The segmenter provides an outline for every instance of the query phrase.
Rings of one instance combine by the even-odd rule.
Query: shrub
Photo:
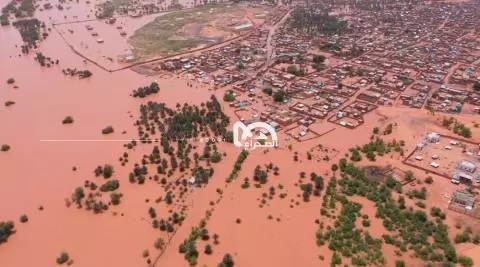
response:
[[[58,264],[62,264],[66,263],[69,259],[70,258],[68,254],[69,253],[63,252],[58,256],[60,257],[57,257],[56,261]]]
[[[82,71],[78,71],[78,76],[81,78],[87,78],[92,76],[92,72],[91,72],[88,70],[84,70]]]
[[[70,124],[74,122],[73,118],[70,116],[68,116],[64,118],[62,122],[64,124]]]
[[[7,107],[12,105],[16,103],[13,101],[6,101],[5,104],[6,108]]]
[[[105,164],[103,168],[103,177],[105,178],[109,178],[113,175],[114,171],[113,166],[109,165],[110,164]]]
[[[362,158],[360,153],[359,151],[355,149],[355,150],[352,151],[352,154],[350,159],[353,161],[361,161]]]
[[[20,217],[20,221],[21,223],[25,223],[29,221],[27,220],[29,220],[27,215],[23,214],[25,215],[23,215]]]
[[[105,192],[113,191],[119,188],[119,184],[120,185],[118,180],[110,180],[100,186],[100,191]]]
[[[468,231],[464,231],[461,233],[456,235],[454,239],[454,242],[458,244],[459,243],[463,243],[470,242],[471,240],[470,233]]]
[[[273,95],[273,98],[275,102],[283,102],[285,99],[286,94],[285,91],[281,90],[276,91]]]
[[[264,93],[271,96],[273,93],[273,91],[271,87],[266,87],[268,88],[265,88],[261,91]]]
[[[227,102],[233,102],[235,99],[235,93],[232,91],[226,91],[224,95],[223,100]]]
[[[476,91],[480,91],[480,81],[476,81],[473,86],[473,89]]]
[[[222,155],[218,152],[214,152],[211,156],[210,158],[211,162],[216,163],[220,162],[222,159]]]
[[[424,202],[419,201],[415,203],[416,205],[417,206],[423,209],[427,206],[426,205]]]
[[[410,181],[414,179],[414,175],[412,171],[406,171],[405,174],[405,179],[406,181]]]
[[[405,262],[402,260],[397,260],[395,263],[395,267],[405,267]]]
[[[110,134],[114,132],[114,128],[112,126],[108,126],[103,129],[102,130],[102,134],[107,135],[105,134]]]
[[[14,78],[10,78],[8,79],[7,80],[7,84],[11,84],[15,83],[15,82]]]
[[[321,55],[314,55],[313,58],[312,62],[313,61],[315,63],[320,64],[324,63],[325,59],[326,59],[325,56]]]
[[[111,202],[114,205],[119,205],[121,200],[121,197],[124,196],[120,193],[116,193],[114,192],[110,194]]]
[[[334,266],[338,265],[342,263],[342,260],[338,253],[334,252],[334,253],[331,260],[331,265]]]
[[[233,259],[232,259],[231,255],[227,253],[228,254],[225,254],[222,261],[218,266],[219,267],[233,267],[234,265]]]
[[[209,244],[208,243],[205,247],[204,252],[205,254],[210,255],[213,253],[212,246]]]
[[[10,150],[10,146],[6,144],[4,144],[0,147],[0,151],[1,151],[5,152]]]
[[[96,177],[102,176],[106,179],[107,179],[113,176],[114,170],[113,166],[109,165],[110,164],[106,164],[102,167],[103,166],[97,166],[95,170],[94,171]]]
[[[464,256],[459,256],[458,259],[458,263],[463,266],[465,267],[469,267],[473,266],[473,261],[470,257]]]
[[[430,176],[429,176],[425,179],[425,183],[430,184],[434,183],[433,182],[433,178]]]
[[[14,224],[12,221],[8,221],[4,222],[5,221],[0,221],[0,244],[7,241],[9,236],[14,233]]]

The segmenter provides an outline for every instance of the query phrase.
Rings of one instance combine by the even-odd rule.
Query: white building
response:
[[[428,142],[432,143],[436,143],[440,141],[440,136],[439,134],[435,132],[432,132],[428,134],[427,137]]]
[[[463,160],[459,163],[458,168],[458,169],[472,173],[474,173],[476,169],[476,165],[475,164],[471,162],[466,160]]]

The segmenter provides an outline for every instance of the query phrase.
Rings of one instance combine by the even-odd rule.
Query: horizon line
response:
[[[141,141],[159,141],[159,139],[41,139],[40,142],[122,142]]]

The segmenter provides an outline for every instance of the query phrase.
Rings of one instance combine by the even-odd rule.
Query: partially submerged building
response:
[[[472,210],[475,204],[475,200],[474,196],[470,193],[464,190],[458,190],[453,193],[451,198],[450,201],[449,206],[453,206],[457,208],[463,208],[466,210]]]
[[[459,163],[458,168],[459,169],[470,173],[474,173],[476,170],[476,165],[472,162],[465,160],[463,160]]]

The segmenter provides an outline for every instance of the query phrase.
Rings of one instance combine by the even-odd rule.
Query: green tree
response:
[[[84,191],[82,187],[76,187],[73,196],[73,200],[79,204],[80,204],[81,200],[85,197],[85,195]]]
[[[25,215],[23,215],[20,217],[20,221],[21,223],[25,223],[29,221],[27,220],[29,220],[27,215],[23,214]]]
[[[57,256],[56,262],[61,265],[62,264],[66,263],[70,258],[68,253],[66,252],[62,252],[59,256],[58,258]]]
[[[334,173],[335,172],[338,170],[338,165],[336,164],[332,164],[331,169]]]
[[[352,154],[350,159],[353,161],[361,161],[362,158],[360,153],[359,151],[355,149],[355,150],[352,151]]]
[[[405,179],[406,181],[410,181],[414,179],[414,175],[412,171],[406,171],[405,174]]]
[[[210,255],[213,253],[212,246],[209,244],[208,243],[205,247],[204,252],[205,254]]]
[[[286,94],[285,91],[281,90],[276,91],[273,95],[273,98],[275,102],[283,102],[285,99]]]
[[[100,186],[100,191],[104,192],[113,191],[119,188],[120,184],[118,180],[114,179],[115,180],[110,180],[105,183],[104,184]]]
[[[119,205],[121,200],[121,197],[124,196],[120,193],[113,192],[110,194],[111,202],[114,205]]]
[[[337,252],[334,252],[332,256],[332,258],[331,262],[332,266],[340,265],[342,262],[342,260],[340,256]]]
[[[321,55],[317,55],[313,56],[313,62],[317,64],[321,64],[324,63],[324,62],[326,58],[325,56]]]
[[[103,177],[107,179],[108,178],[109,178],[113,175],[114,171],[114,169],[112,165],[106,164],[103,167]]]
[[[7,241],[10,235],[14,233],[14,223],[11,221],[0,221],[0,244]]]
[[[450,244],[446,244],[444,248],[444,253],[447,260],[454,262],[456,261],[457,257],[455,248]]]
[[[480,91],[480,81],[476,81],[473,86],[473,89],[476,91]]]
[[[474,264],[473,260],[469,257],[465,256],[459,256],[458,259],[458,263],[463,266],[466,267],[470,267],[474,265]]]
[[[225,254],[221,263],[217,265],[219,266],[217,267],[232,267],[234,266],[234,262],[230,254],[226,253],[228,254]]]
[[[228,91],[226,92],[225,93],[223,99],[224,101],[229,102],[233,102],[235,99],[235,95],[233,91]]]

